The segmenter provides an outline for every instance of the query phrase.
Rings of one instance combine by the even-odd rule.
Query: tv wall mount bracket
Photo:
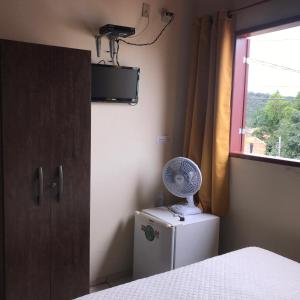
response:
[[[119,38],[125,38],[131,36],[135,34],[135,28],[116,25],[110,24],[105,25],[99,28],[99,32],[96,36],[96,45],[97,57],[100,57],[101,49],[101,39],[106,36],[109,40],[109,50],[110,56],[112,59],[113,64],[114,62],[114,57],[116,53],[117,49],[116,48],[116,43]]]

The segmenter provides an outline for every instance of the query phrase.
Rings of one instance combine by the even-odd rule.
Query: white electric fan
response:
[[[202,175],[200,170],[196,163],[189,159],[184,157],[177,157],[168,161],[165,165],[162,172],[162,176],[164,184],[169,192],[178,197],[186,198],[187,203],[177,204],[171,206],[170,210],[179,215],[182,216],[192,215],[202,213],[201,209],[195,206],[193,198],[193,195],[197,193],[201,187],[202,181]]]

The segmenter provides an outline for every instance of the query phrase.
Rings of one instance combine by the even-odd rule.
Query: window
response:
[[[237,36],[236,43],[232,104],[231,137],[231,153],[249,154],[256,156],[300,161],[300,38],[300,22],[291,24],[262,31]]]

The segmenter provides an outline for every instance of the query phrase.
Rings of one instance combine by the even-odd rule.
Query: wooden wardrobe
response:
[[[0,161],[1,178],[0,183],[0,300],[69,300],[89,292],[89,231],[90,191],[90,52],[88,51],[10,41],[0,39],[0,124],[1,128]]]

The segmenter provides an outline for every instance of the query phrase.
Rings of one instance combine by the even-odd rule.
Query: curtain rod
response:
[[[261,1],[260,1],[244,6],[236,9],[230,10],[228,12],[229,15],[231,15],[247,9],[256,6],[269,2],[273,1],[271,0],[263,0]]]

